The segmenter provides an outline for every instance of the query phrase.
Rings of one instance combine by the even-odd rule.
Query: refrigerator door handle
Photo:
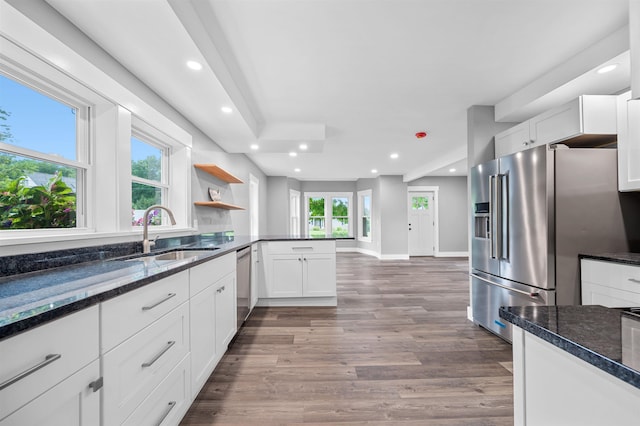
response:
[[[470,275],[474,278],[495,286],[517,293],[533,298],[536,298],[540,296],[540,292],[528,292],[510,287],[502,285],[497,283],[475,274],[471,273]]]
[[[510,251],[509,242],[509,188],[508,174],[501,174],[499,177],[499,182],[500,214],[500,258],[503,259],[508,260]]]
[[[499,229],[498,222],[498,216],[497,214],[499,210],[497,207],[497,179],[498,175],[489,175],[489,226],[490,250],[490,257],[495,260],[498,256],[497,249],[498,249],[497,244],[498,239],[495,233],[495,231]]]

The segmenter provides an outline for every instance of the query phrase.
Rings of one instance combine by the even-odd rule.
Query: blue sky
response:
[[[0,120],[0,124],[9,125],[12,139],[3,142],[45,153],[58,155],[68,159],[76,160],[75,142],[76,132],[76,116],[73,108],[40,93],[0,74],[0,109],[10,113],[6,120]],[[145,158],[150,155],[155,156],[159,155],[158,149],[146,144],[137,144],[133,143],[132,156],[133,161]]]

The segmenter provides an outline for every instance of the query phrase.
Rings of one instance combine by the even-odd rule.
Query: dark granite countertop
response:
[[[594,305],[583,305],[581,306],[533,306],[501,307],[499,313],[500,317],[513,324],[561,349],[640,389],[640,363],[638,363],[640,347],[636,341],[635,346],[631,343],[631,330],[640,329],[640,308],[610,308]]]
[[[198,250],[203,252],[194,257],[173,261],[139,261],[141,249],[140,243],[119,244],[74,250],[1,257],[0,262],[3,266],[0,278],[0,341],[30,328],[109,299],[190,268],[196,265],[244,248],[258,241],[312,240],[309,238],[298,238],[286,236],[268,235],[259,237],[247,237],[211,238],[207,236],[195,236],[158,240],[157,248],[150,255],[154,255],[177,250]]]
[[[640,266],[640,253],[600,253],[598,254],[580,254],[579,257],[581,259],[589,259],[612,262],[634,265]]]

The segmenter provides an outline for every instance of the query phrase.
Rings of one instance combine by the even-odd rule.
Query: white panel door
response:
[[[434,203],[434,192],[410,192],[408,196],[409,256],[430,256],[434,255],[434,212],[435,208]]]

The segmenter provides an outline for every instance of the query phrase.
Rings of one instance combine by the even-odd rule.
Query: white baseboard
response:
[[[467,318],[468,320],[473,322],[473,317],[472,310],[471,306],[467,306]]]
[[[321,307],[333,307],[337,306],[337,297],[301,297],[299,298],[260,298],[257,302],[256,306],[261,307],[294,307],[303,306],[310,307],[314,306]]]
[[[468,251],[466,252],[439,252],[434,256],[437,257],[469,257],[469,253]]]
[[[384,254],[379,257],[382,260],[408,260],[410,259],[408,254]]]

